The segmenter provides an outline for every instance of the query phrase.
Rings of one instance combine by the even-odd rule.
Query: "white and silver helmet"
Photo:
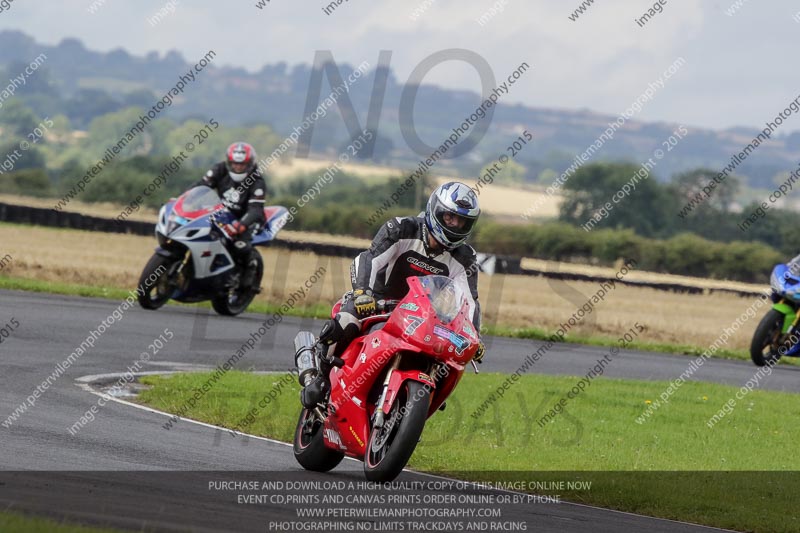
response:
[[[429,198],[425,212],[425,220],[427,228],[437,242],[447,249],[453,249],[463,244],[471,233],[480,214],[480,209],[476,193],[468,186],[459,182],[448,182],[436,188]],[[449,226],[445,221],[445,214],[455,215],[465,221],[461,227]]]

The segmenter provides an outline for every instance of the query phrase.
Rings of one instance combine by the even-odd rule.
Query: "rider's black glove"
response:
[[[359,319],[362,319],[375,313],[377,309],[375,300],[372,295],[371,291],[358,289],[353,292],[354,299],[353,300],[354,307]]]
[[[482,363],[483,358],[485,354],[485,346],[483,342],[479,340],[479,346],[473,358],[473,360],[480,364]]]

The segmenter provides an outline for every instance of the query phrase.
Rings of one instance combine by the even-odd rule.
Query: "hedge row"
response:
[[[635,259],[640,270],[717,279],[724,279],[758,283],[767,283],[772,267],[777,263],[787,259],[775,249],[761,243],[735,241],[728,243],[709,241],[689,232],[664,240],[649,239],[636,235],[633,231],[605,229],[588,232],[564,223],[518,226],[487,223],[478,225],[474,242],[475,248],[483,252],[561,261],[597,264],[611,266],[619,259]]]
[[[787,259],[782,253],[764,243],[736,241],[727,243],[707,240],[692,233],[683,233],[665,240],[642,237],[627,229],[598,229],[588,232],[568,224],[556,222],[537,225],[519,225],[499,224],[481,220],[477,227],[472,244],[480,252],[502,255],[612,266],[619,259],[635,259],[639,270],[699,277],[759,283],[767,283],[773,264]],[[393,216],[409,216],[409,209],[396,208],[380,215],[380,222],[370,226],[365,221],[375,212],[374,208],[358,204],[349,207],[331,206],[323,208],[309,206],[299,210],[296,219],[289,225],[291,229],[350,235],[371,239],[382,222]]]

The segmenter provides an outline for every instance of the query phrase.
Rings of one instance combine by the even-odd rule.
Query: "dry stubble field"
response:
[[[27,226],[0,224],[0,256],[11,255],[13,259],[0,275],[20,278],[130,289],[135,287],[142,268],[156,245],[153,237],[108,234]],[[615,336],[626,331],[637,321],[648,328],[642,340],[707,347],[757,299],[716,293],[708,295],[685,295],[617,284],[617,288],[609,293],[573,332],[588,335]],[[540,277],[520,276],[487,276],[480,274],[480,290],[485,322],[512,327],[535,327],[554,332],[560,323],[569,319],[581,304],[598,291],[599,284],[582,282],[554,282]],[[321,257],[311,253],[289,252],[277,249],[260,248],[265,264],[264,290],[258,299],[280,304],[320,266],[325,266],[328,274],[304,303],[308,304],[333,302],[347,287],[350,259]],[[766,311],[765,306],[729,340],[727,348],[746,349],[757,322]]]

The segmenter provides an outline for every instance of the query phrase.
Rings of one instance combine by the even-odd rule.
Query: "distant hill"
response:
[[[130,105],[148,107],[200,58],[186,58],[174,51],[162,55],[152,52],[140,58],[120,49],[106,53],[87,50],[79,39],[65,39],[56,46],[47,46],[18,31],[0,31],[0,64],[11,78],[42,52],[48,57],[44,65],[19,92],[26,104],[42,115],[66,112],[75,127],[84,127],[92,117]],[[212,116],[229,125],[266,123],[285,136],[302,121],[312,65],[279,63],[265,66],[255,73],[216,63],[206,69],[165,115],[177,119]],[[574,111],[501,104],[497,108],[488,134],[474,150],[458,159],[438,162],[435,172],[465,172],[475,176],[483,165],[503,154],[506,148],[525,128],[534,135],[534,143],[524,148],[517,159],[526,169],[526,181],[552,181],[553,172],[560,173],[601,134],[615,117],[584,110]],[[703,166],[718,170],[725,166],[759,131],[743,127],[721,131],[696,128],[687,123],[690,133],[657,167],[655,173],[662,180],[677,172]],[[414,112],[416,128],[422,138],[431,145],[439,145],[482,101],[477,93],[424,86],[419,91]],[[737,170],[751,187],[770,187],[776,174],[796,168],[800,145],[800,132],[789,134],[784,132],[760,147]],[[645,161],[678,124],[629,121],[591,160],[614,160]],[[378,134],[382,140],[375,160],[410,170],[422,157],[409,149],[401,134],[398,121],[400,97],[404,84],[389,73]],[[317,123],[311,147],[314,154],[329,157],[339,154],[349,138],[338,109]],[[373,89],[378,52],[364,58],[373,66],[371,72],[353,85],[350,95],[362,126],[366,125],[366,115]],[[351,65],[339,64],[343,78],[354,70]],[[323,98],[330,89],[325,82],[322,92]],[[524,76],[538,76],[535,68]],[[499,80],[509,73],[495,72]]]

